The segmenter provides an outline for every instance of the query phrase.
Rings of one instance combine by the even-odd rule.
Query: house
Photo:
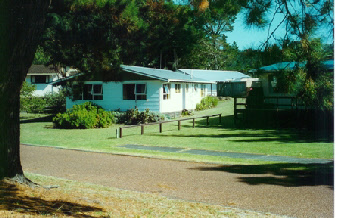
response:
[[[118,110],[125,111],[131,109],[137,108],[142,111],[149,108],[152,112],[168,113],[179,112],[185,109],[192,110],[196,109],[196,104],[200,102],[202,98],[211,95],[211,82],[180,71],[175,71],[160,69],[154,69],[143,67],[122,65],[121,67],[124,72],[122,75],[122,80],[118,82],[116,81],[105,82],[101,81],[85,81],[81,89],[75,82],[73,85],[73,94],[72,98],[67,98],[66,103],[66,108],[69,109],[74,105],[90,101],[102,107],[106,110]],[[55,81],[54,85],[60,84]],[[78,88],[79,92],[76,91]]]
[[[35,85],[36,89],[33,94],[34,96],[41,97],[49,93],[59,92],[60,86],[55,87],[52,85],[50,83],[59,79],[60,78],[60,74],[56,71],[53,68],[42,65],[32,65],[29,69],[25,80],[27,83]]]
[[[231,96],[235,93],[241,93],[246,92],[246,88],[251,87],[252,81],[256,81],[259,79],[249,78],[251,77],[240,72],[234,71],[212,70],[189,69],[181,69],[179,70],[195,77],[204,79],[211,82],[209,89],[211,90],[211,96],[218,96],[218,92],[219,93],[223,92],[222,96]]]
[[[298,105],[303,105],[302,99],[298,100],[294,94],[285,92],[285,89],[280,88],[282,83],[284,83],[283,79],[285,78],[280,76],[286,71],[292,71],[298,68],[304,68],[307,62],[279,62],[268,66],[264,66],[258,69],[254,69],[249,72],[259,77],[262,85],[263,95],[265,98],[264,102],[267,104],[279,105],[277,107],[285,109],[292,108],[293,104],[297,109]],[[327,60],[323,62],[324,70],[330,71],[334,71],[334,60]],[[301,108],[302,106],[298,107]]]
[[[281,74],[285,71],[291,71],[297,68],[297,67],[301,68],[305,67],[306,63],[307,62],[279,62],[268,66],[264,66],[258,69],[254,69],[250,71],[252,73],[257,75],[260,79],[262,83],[263,90],[264,96],[269,97],[287,97],[292,96],[292,95],[283,91],[279,89],[279,83],[283,82],[284,81],[280,81],[280,74]],[[328,60],[323,62],[324,68],[328,71],[333,71],[334,69],[334,60]]]

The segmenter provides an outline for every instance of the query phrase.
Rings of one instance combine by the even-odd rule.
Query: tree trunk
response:
[[[0,98],[0,179],[6,177],[23,177],[23,172],[20,160],[20,123],[19,119],[20,101],[20,90],[23,82],[32,63],[36,49],[43,31],[44,23],[50,1],[44,0],[30,0],[26,1],[18,0],[12,0],[10,1],[1,1],[0,6]]]

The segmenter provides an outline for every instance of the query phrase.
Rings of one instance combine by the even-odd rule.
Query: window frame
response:
[[[163,90],[163,94],[162,92],[163,96],[163,100],[169,100],[171,96],[170,94],[171,92],[171,84],[169,83],[165,84],[163,84],[162,88]],[[167,86],[167,90],[166,92],[166,88]]]
[[[188,93],[189,93],[190,88],[190,84],[188,83],[186,83],[185,86],[185,92]]]
[[[74,100],[78,100],[93,101],[103,100],[103,84],[85,84],[81,87],[81,91],[78,96],[72,96]],[[100,86],[100,92],[95,92],[95,86]],[[72,89],[80,85],[75,84]],[[84,88],[86,87],[91,87],[89,88]],[[86,94],[85,96],[85,92],[87,92]]]
[[[201,84],[201,97],[205,97],[206,95],[206,85],[205,84]]]
[[[181,93],[182,86],[180,85],[182,84],[175,84],[175,93]]]
[[[48,84],[50,80],[50,76],[48,75],[32,75],[31,78],[31,83],[34,84]],[[37,82],[37,78],[40,78],[39,80],[41,81]],[[41,78],[45,78],[43,79],[45,80],[41,80]],[[40,82],[43,81],[45,82]]]
[[[123,100],[147,100],[147,84],[145,83],[125,83],[127,84],[122,84],[123,93]],[[129,90],[128,89],[130,95],[128,95],[124,94],[126,91],[125,87],[129,87],[128,86],[132,87],[133,85],[133,92],[134,98],[125,98],[127,97],[131,97],[133,96],[129,96],[132,94],[132,89]],[[142,87],[142,92],[139,92],[138,86],[139,88],[140,86],[144,86],[144,90]]]

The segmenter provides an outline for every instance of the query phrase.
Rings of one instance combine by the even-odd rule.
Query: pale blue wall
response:
[[[139,81],[117,82],[112,82],[104,83],[100,81],[94,82],[85,82],[85,84],[103,84],[103,100],[92,100],[91,102],[101,106],[106,110],[113,111],[118,110],[125,111],[129,109],[134,109],[137,105],[137,108],[141,111],[148,109],[155,112],[159,112],[159,92],[161,85],[161,81]],[[144,84],[147,83],[147,100],[123,100],[123,84]],[[67,109],[73,108],[71,107],[76,104],[81,104],[90,100],[81,100],[73,101],[67,97],[66,106]]]

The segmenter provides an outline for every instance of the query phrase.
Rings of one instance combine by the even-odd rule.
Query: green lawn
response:
[[[33,119],[27,116],[23,116],[21,127],[21,142],[36,145],[48,146],[116,153],[120,154],[139,155],[164,158],[226,163],[244,163],[244,160],[216,157],[197,156],[188,154],[178,153],[167,153],[152,151],[145,151],[126,149],[118,146],[129,144],[134,144],[152,146],[163,146],[220,151],[243,152],[270,155],[290,156],[308,158],[316,158],[333,159],[333,141],[323,137],[322,132],[313,132],[291,129],[256,129],[236,128],[233,123],[233,100],[221,101],[216,108],[198,112],[195,112],[194,116],[222,113],[222,124],[219,124],[218,117],[210,118],[210,124],[207,128],[205,119],[197,120],[195,128],[192,128],[192,120],[183,121],[181,130],[177,131],[177,122],[163,124],[163,133],[159,133],[158,125],[146,126],[144,135],[140,135],[140,128],[123,129],[123,138],[116,138],[116,130],[120,125],[113,125],[112,127],[104,129],[72,130],[53,129],[51,121],[40,119]],[[246,161],[246,163],[259,163],[259,161]]]

